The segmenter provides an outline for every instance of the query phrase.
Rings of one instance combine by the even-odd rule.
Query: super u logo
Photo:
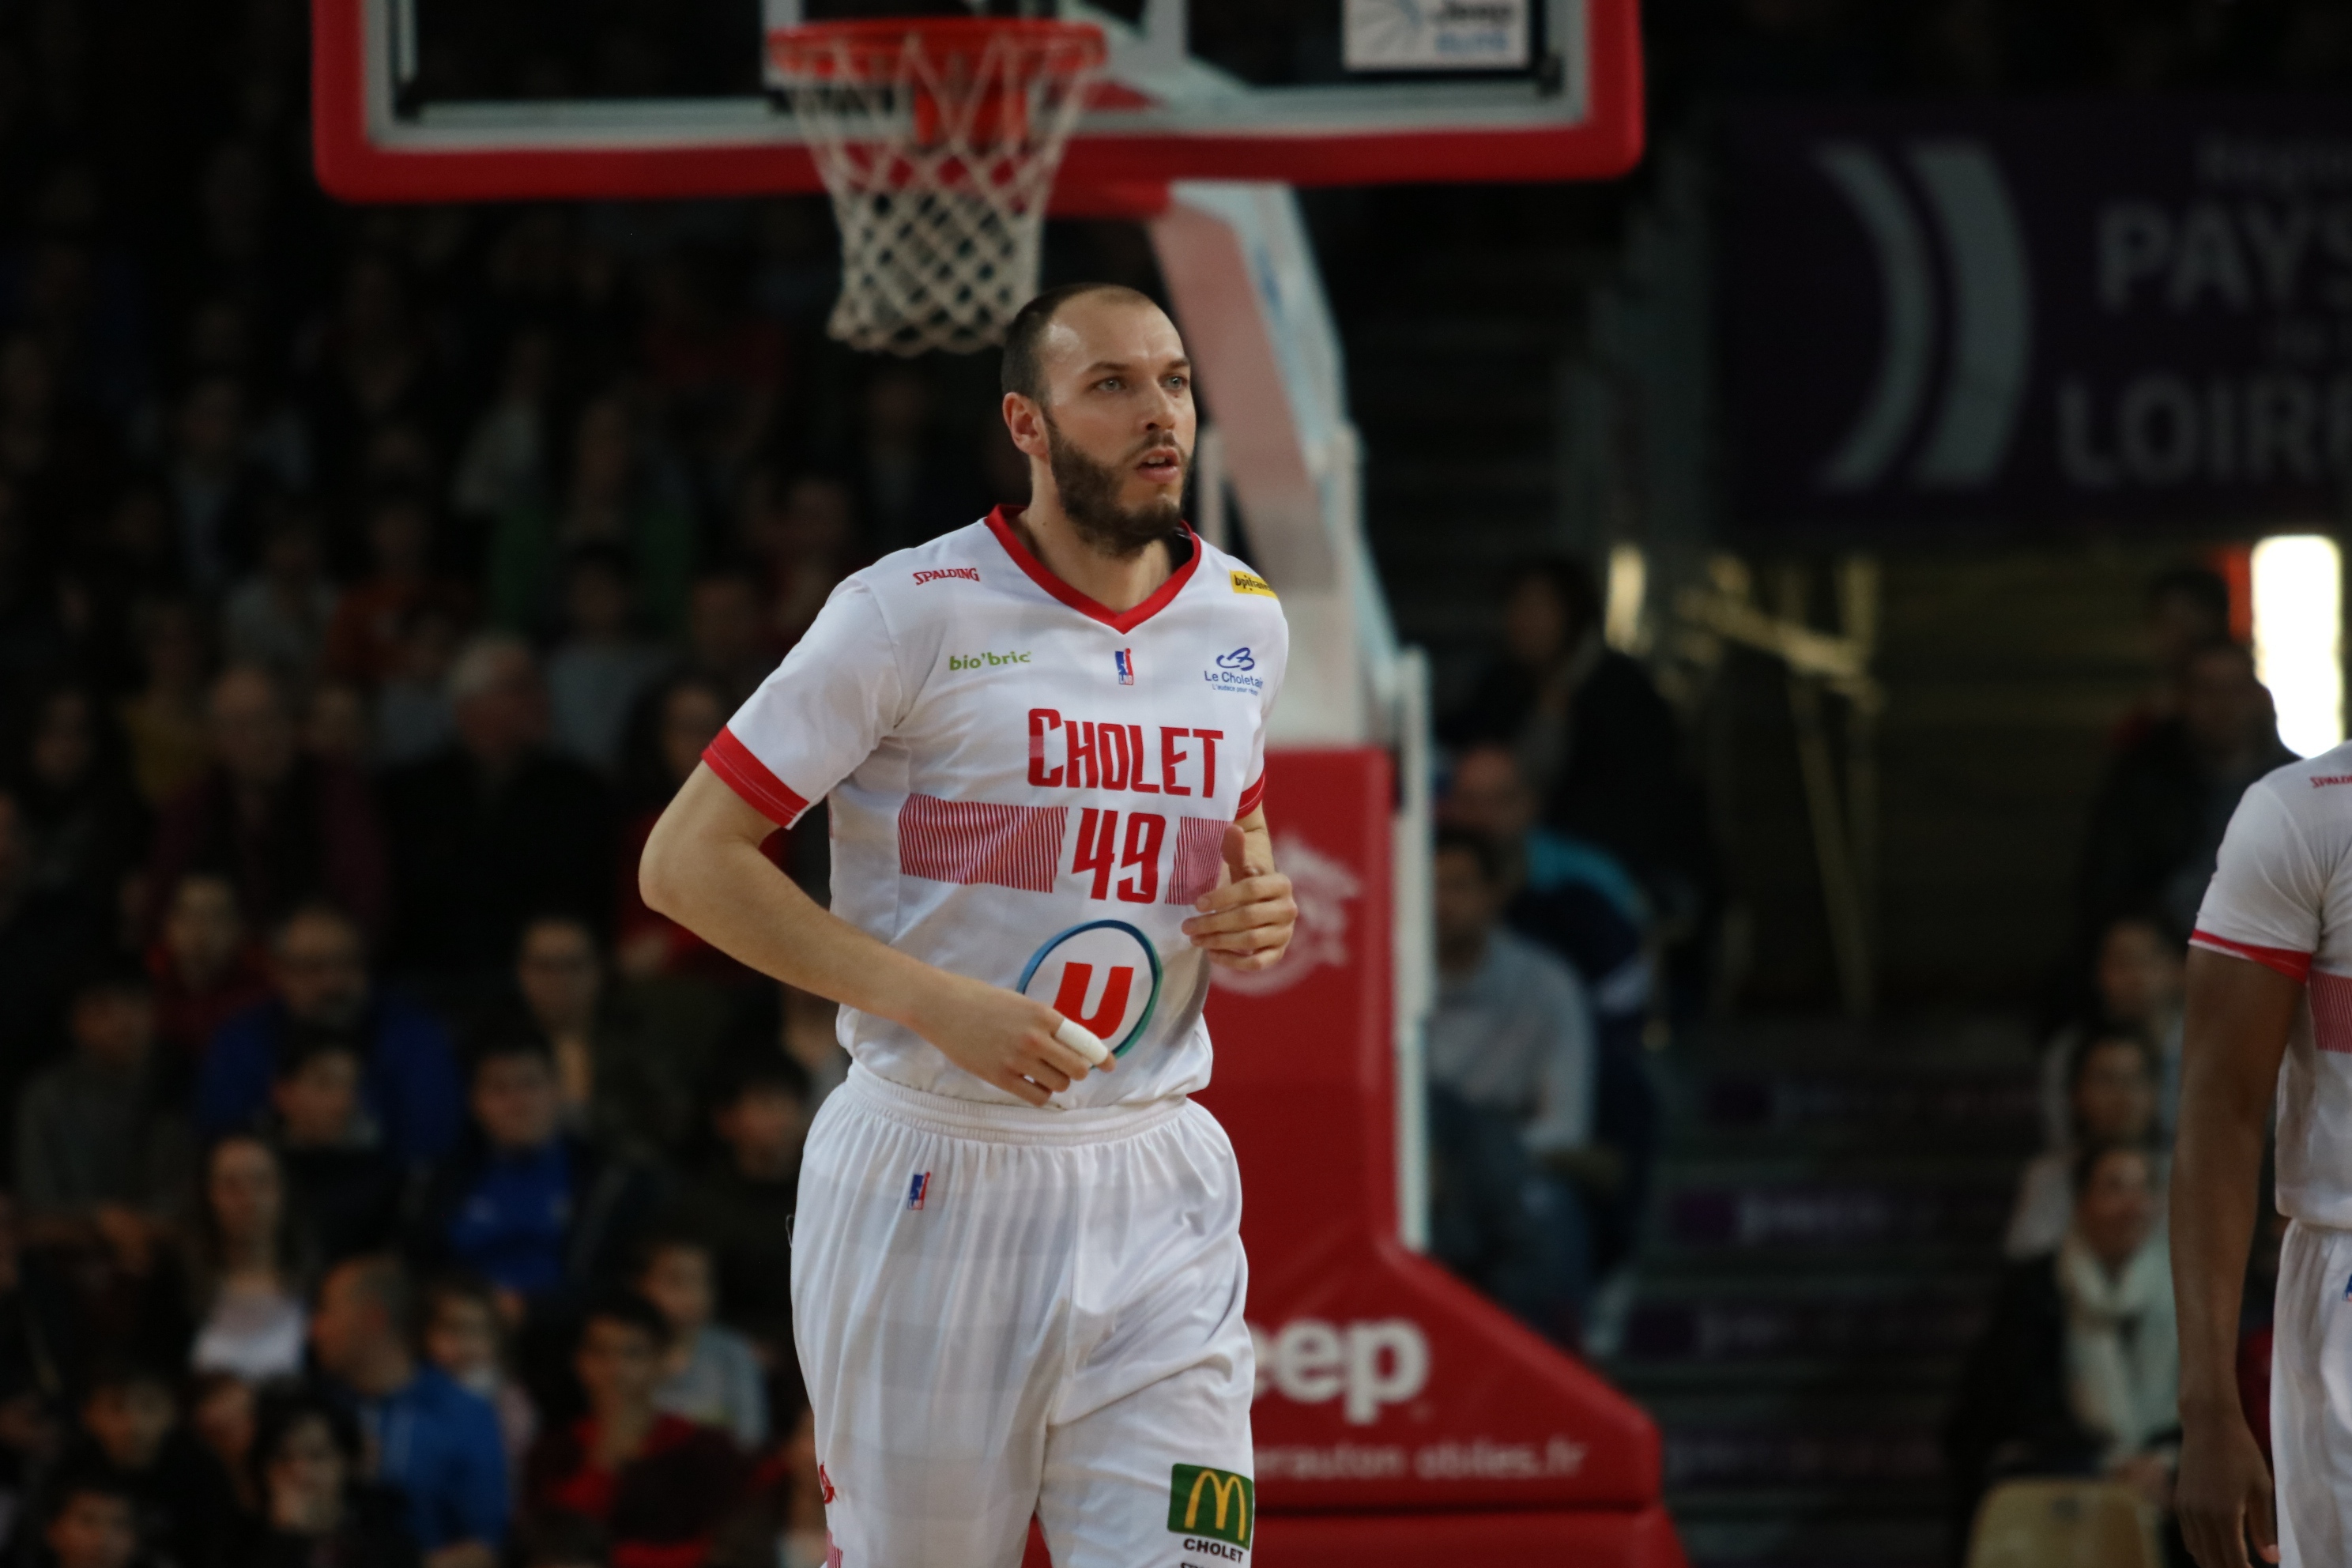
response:
[[[1156,1008],[1161,979],[1160,961],[1149,940],[1134,925],[1107,919],[1073,927],[1049,939],[1029,960],[1015,988],[1024,995],[1044,1002],[1122,1054],[1143,1034]]]

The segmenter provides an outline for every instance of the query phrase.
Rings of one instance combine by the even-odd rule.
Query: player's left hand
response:
[[[1194,902],[1198,913],[1181,926],[1194,946],[1205,952],[1212,964],[1238,971],[1262,971],[1280,960],[1292,939],[1297,914],[1290,879],[1272,868],[1270,858],[1236,823],[1226,826],[1223,847],[1223,866],[1218,886]]]

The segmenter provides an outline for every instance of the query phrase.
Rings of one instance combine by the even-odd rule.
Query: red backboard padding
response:
[[[1221,984],[1208,1009],[1217,1052],[1214,1083],[1202,1098],[1232,1136],[1242,1163],[1251,1277],[1248,1315],[1260,1341],[1260,1394],[1253,1414],[1268,1568],[1462,1560],[1498,1565],[1568,1561],[1672,1565],[1682,1561],[1661,1511],[1659,1437],[1651,1420],[1594,1374],[1396,1240],[1391,879],[1392,778],[1387,753],[1369,749],[1279,752],[1269,760],[1267,805],[1278,858],[1299,889],[1303,921],[1290,957],[1246,993]],[[1402,1519],[1293,1521],[1288,1514],[1395,1514],[1445,1510],[1441,1536],[1400,1536]],[[1465,1551],[1473,1538],[1494,1541],[1496,1555]],[[1440,1537],[1450,1544],[1444,1558],[1425,1554]]]

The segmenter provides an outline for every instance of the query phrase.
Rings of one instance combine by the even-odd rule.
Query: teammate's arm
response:
[[[2244,1274],[2260,1198],[2259,1179],[2269,1109],[2285,1045],[2303,992],[2302,983],[2263,964],[2197,947],[2189,953],[2179,1128],[2170,1184],[2172,1259],[2179,1337],[2183,1437],[2175,1503],[2186,1542],[2200,1568],[2250,1568],[2244,1542],[2251,1532],[2263,1562],[2277,1563],[2272,1479],[2247,1424],[2236,1383],[2237,1342]]]
[[[968,1071],[1034,1105],[1087,1073],[1086,1059],[1054,1037],[1061,1015],[1014,992],[938,968],[893,949],[818,906],[761,852],[774,824],[704,764],[698,765],[656,822],[638,868],[642,894],[649,907],[684,925],[734,958],[780,981],[906,1026]]]
[[[1297,912],[1289,879],[1275,869],[1269,834],[1262,805],[1226,827],[1223,847],[1223,867],[1219,886],[1194,902],[1197,913],[1181,927],[1195,947],[1203,950],[1212,964],[1241,971],[1263,970],[1281,959],[1292,937]]]

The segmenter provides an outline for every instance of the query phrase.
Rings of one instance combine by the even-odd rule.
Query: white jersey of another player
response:
[[[837,588],[805,637],[722,731],[704,758],[741,796],[783,825],[830,795],[834,912],[888,944],[941,968],[1022,990],[1090,1030],[1120,1054],[1116,1071],[1088,1075],[1056,1099],[1072,1106],[1136,1103],[1193,1091],[1210,1080],[1210,1047],[1202,1016],[1209,964],[1181,930],[1195,899],[1218,882],[1225,826],[1258,805],[1266,718],[1282,680],[1288,638],[1276,596],[1247,566],[1185,531],[1173,574],[1144,603],[1116,616],[1077,595],[1036,562],[1003,512],[865,568]],[[892,1083],[954,1099],[1011,1103],[1013,1096],[963,1070],[907,1028],[845,1007],[840,1037],[856,1060]]]
[[[2278,1209],[2289,1217],[2337,1229],[2352,1229],[2352,744],[2275,770],[2249,788],[2231,820],[2191,944],[2258,963],[2306,984],[2305,999],[2290,1033],[2278,1087]]]

